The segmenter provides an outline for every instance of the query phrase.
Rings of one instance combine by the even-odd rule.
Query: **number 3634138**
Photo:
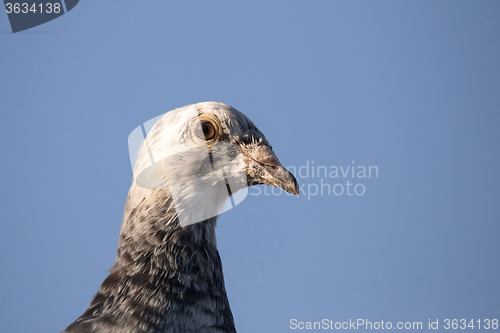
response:
[[[33,14],[40,13],[44,13],[48,14],[53,13],[60,13],[61,9],[61,3],[33,3],[31,6],[27,3],[6,3],[6,12],[9,14],[13,13],[18,14],[18,13],[25,14],[31,13]]]

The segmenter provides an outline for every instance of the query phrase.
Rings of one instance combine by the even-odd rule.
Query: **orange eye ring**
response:
[[[194,128],[194,133],[197,138],[208,142],[215,141],[219,136],[221,132],[220,128],[220,124],[216,118],[210,115],[200,115],[199,120]]]

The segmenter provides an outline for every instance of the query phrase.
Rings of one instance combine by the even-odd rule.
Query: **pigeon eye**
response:
[[[214,140],[218,135],[218,129],[211,121],[207,120],[201,120],[196,126],[195,133],[197,137],[203,140],[210,141]]]

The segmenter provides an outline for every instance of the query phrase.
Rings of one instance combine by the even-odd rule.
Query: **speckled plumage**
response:
[[[167,191],[149,190],[133,187],[131,191],[140,192],[145,196],[139,205],[132,208],[127,205],[125,212],[124,223],[120,237],[116,263],[92,301],[87,311],[63,332],[138,332],[236,332],[225,289],[221,261],[216,247],[215,236],[215,218],[182,228],[175,221],[175,211]]]
[[[236,332],[225,288],[221,261],[217,248],[215,232],[216,216],[184,227],[180,225],[177,212],[169,189],[150,189],[138,187],[134,181],[127,199],[117,253],[116,263],[92,300],[88,309],[73,323],[65,329],[62,333],[161,333],[221,333]],[[222,112],[229,115],[225,121],[221,119],[225,136],[218,142],[221,146],[226,142],[238,142],[247,163],[243,166],[248,178],[249,185],[266,184],[280,187],[298,195],[298,187],[295,179],[281,167],[265,138],[245,116],[238,112],[237,116],[244,119],[237,124],[231,124],[235,110],[223,104],[211,102],[195,104],[200,113],[211,113]],[[161,121],[150,133],[151,138],[159,137],[168,125]],[[182,122],[182,109],[176,109],[176,122]],[[213,205],[220,205],[220,198],[206,198],[209,202],[214,199]],[[155,145],[164,144],[165,140],[157,140]],[[187,120],[185,126],[191,126]],[[270,175],[276,175],[272,180]],[[178,129],[182,124],[177,123]]]

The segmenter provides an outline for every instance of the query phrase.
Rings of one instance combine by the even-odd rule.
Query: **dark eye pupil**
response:
[[[212,140],[217,135],[216,130],[214,126],[211,122],[207,121],[202,121],[197,127],[196,131],[196,135],[201,139],[208,140]]]

